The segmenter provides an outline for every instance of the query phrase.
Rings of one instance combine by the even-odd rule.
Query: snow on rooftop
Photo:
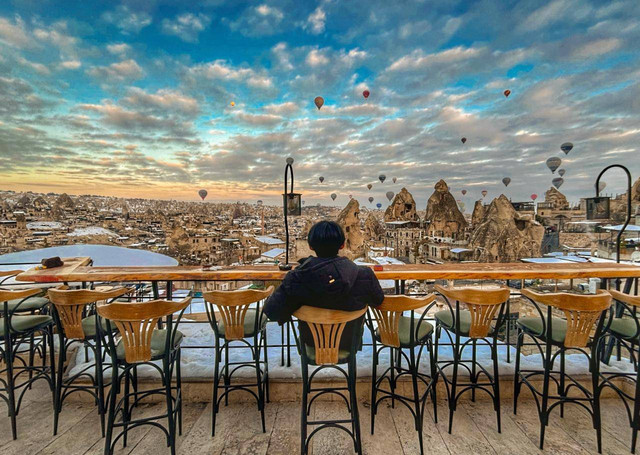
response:
[[[285,243],[285,242],[279,239],[273,237],[267,236],[256,236],[255,238],[258,242],[263,243],[270,245],[273,245]]]
[[[274,258],[278,257],[280,255],[285,253],[285,249],[281,248],[274,248],[262,254],[263,257]]]

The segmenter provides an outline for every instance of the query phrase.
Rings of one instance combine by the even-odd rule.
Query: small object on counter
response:
[[[589,294],[596,294],[597,290],[600,286],[600,282],[601,282],[600,278],[589,278]]]
[[[384,270],[382,265],[374,265],[373,270],[376,271],[382,271]]]
[[[41,263],[43,267],[44,268],[48,268],[46,269],[60,267],[64,265],[64,262],[59,258],[61,257],[51,257],[53,258],[48,258],[42,259]]]

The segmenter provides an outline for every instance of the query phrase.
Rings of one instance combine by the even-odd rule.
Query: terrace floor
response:
[[[441,398],[438,407],[441,421],[434,425],[431,415],[426,417],[424,427],[425,452],[429,454],[596,454],[595,437],[588,414],[578,406],[568,407],[563,420],[555,412],[547,430],[544,452],[537,450],[539,423],[534,403],[523,393],[517,417],[512,414],[512,399],[505,398],[502,403],[502,434],[497,433],[494,413],[491,402],[487,400],[472,402],[463,398],[455,415],[453,435],[447,433],[447,406]],[[210,437],[211,403],[184,403],[183,434],[177,441],[177,453],[190,455],[205,454],[299,454],[299,432],[300,402],[271,402],[266,407],[267,433],[261,433],[259,414],[254,404],[239,402],[221,408],[215,438]],[[87,403],[65,402],[58,436],[52,436],[52,414],[50,394],[42,382],[27,395],[18,419],[18,441],[12,441],[4,406],[0,407],[0,454],[5,455],[56,454],[73,455],[102,453],[104,440],[100,436],[99,421],[96,408]],[[370,435],[369,425],[370,411],[368,401],[360,401],[363,448],[365,454],[419,454],[417,436],[408,410],[400,405],[393,409],[383,404],[378,411],[375,436]],[[621,401],[606,398],[603,402],[603,454],[629,454],[630,431]],[[131,430],[127,449],[118,444],[116,454],[169,454],[162,432],[148,426]],[[328,429],[317,434],[312,443],[312,454],[350,454],[354,451],[347,435],[340,430]],[[312,419],[344,416],[344,405],[336,401],[318,401]],[[160,409],[161,404],[140,405],[139,412],[151,414]]]

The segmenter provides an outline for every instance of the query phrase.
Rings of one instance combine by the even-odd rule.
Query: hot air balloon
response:
[[[386,175],[382,174],[378,177],[381,183],[383,183],[386,179]]]
[[[556,157],[552,157],[548,159],[547,158],[546,164],[549,169],[550,169],[552,173],[555,173],[555,170],[561,165],[562,161],[560,158]]]
[[[506,91],[505,89],[503,93],[505,97],[508,97],[511,93],[511,91],[507,89]]]
[[[371,184],[367,184],[367,187],[370,191],[373,185]]]
[[[234,107],[235,106],[235,102],[233,101],[231,101],[230,104],[231,107]]]
[[[599,182],[598,191],[601,192],[605,189],[607,185],[606,182],[602,181]]]
[[[354,197],[350,194],[349,197],[350,200]]]
[[[563,177],[564,176],[566,172],[565,169],[560,169],[559,168],[558,173],[560,176],[561,177]]]
[[[368,98],[370,94],[369,90],[364,90],[362,93],[364,98],[366,99]]]
[[[305,205],[306,203],[306,201],[304,200],[302,200],[302,205]]]
[[[512,178],[506,177],[502,179],[502,182],[507,188],[511,181],[511,179]]]
[[[323,183],[325,179],[323,176],[320,176],[319,179],[320,183]]]
[[[461,192],[463,196],[467,194],[467,190],[465,189],[464,188]]]
[[[538,195],[536,194],[531,194],[531,196],[530,196],[533,202],[534,201],[537,199]]]
[[[368,199],[370,203],[372,203],[374,199],[373,197],[369,197]]]
[[[487,190],[482,190],[481,193],[483,197],[487,197],[485,196],[489,193],[488,192]]]
[[[462,143],[465,144],[467,140],[467,139],[466,137],[462,137],[461,140]]]
[[[286,164],[292,165],[294,163],[294,159],[294,158],[290,157],[286,158]]]
[[[567,154],[572,150],[573,146],[574,145],[570,142],[566,142],[562,144],[560,148],[566,154]]]
[[[314,99],[314,102],[318,110],[320,110],[324,103],[324,99],[321,97],[319,96]]]
[[[387,199],[390,201],[392,200],[394,196],[394,192],[390,191],[389,190],[386,194]]]
[[[337,197],[338,196],[334,193],[333,193],[330,195],[331,199],[335,201],[335,200]]]
[[[207,190],[203,189],[200,189],[198,193],[202,200],[203,200],[207,197],[208,193]]]
[[[397,177],[393,177],[392,180],[394,184],[397,182]]]
[[[563,178],[557,177],[559,178],[554,178],[552,181],[552,183],[556,189],[559,189],[562,185],[564,182]]]
[[[376,206],[379,210],[382,206],[382,204],[381,203],[377,203]]]

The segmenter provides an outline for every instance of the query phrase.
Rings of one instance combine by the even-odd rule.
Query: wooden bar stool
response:
[[[434,379],[436,375],[432,339],[434,329],[433,325],[426,321],[427,311],[434,303],[436,296],[431,294],[422,298],[407,297],[402,295],[386,296],[382,304],[377,307],[369,309],[368,325],[372,334],[373,352],[371,406],[371,434],[374,434],[375,417],[379,403],[386,399],[391,399],[393,408],[396,399],[410,410],[414,418],[415,428],[418,433],[421,454],[424,454],[422,431],[425,405],[428,397],[431,396],[434,408],[434,418],[437,423],[437,414],[436,391]],[[414,392],[412,397],[399,394],[395,391],[398,379],[405,375],[410,375]],[[389,347],[390,365],[378,378],[377,371],[380,352]],[[419,372],[420,360],[425,346],[429,354],[431,374],[427,375]],[[389,383],[390,391],[380,387],[386,379]],[[420,317],[415,316],[415,310],[424,308]],[[419,391],[418,381],[426,388],[421,394]],[[402,365],[403,357],[407,364],[406,369]],[[410,316],[405,316],[404,312],[410,312]],[[419,348],[416,356],[415,347]],[[377,398],[379,392],[382,396]]]
[[[453,416],[459,398],[467,391],[471,391],[474,402],[476,390],[485,391],[493,400],[497,421],[497,430],[501,432],[499,375],[497,349],[497,335],[506,318],[505,307],[510,295],[510,289],[504,286],[493,288],[455,288],[436,285],[434,289],[445,298],[448,308],[435,313],[436,329],[434,356],[437,369],[436,380],[442,376],[447,391],[449,407],[449,433],[452,433]],[[438,346],[443,327],[451,343],[453,352],[453,360],[438,360]],[[477,359],[477,347],[479,341],[490,347],[494,373],[489,372]],[[460,366],[469,372],[469,381],[461,384],[458,377]],[[466,347],[471,347],[471,359],[463,359],[463,352]],[[446,376],[445,369],[452,367],[451,379]],[[480,382],[480,375],[486,376],[486,382]],[[465,304],[467,309],[461,309],[460,303]],[[464,342],[461,338],[467,338]]]
[[[7,403],[13,439],[17,439],[17,418],[24,395],[34,382],[41,379],[47,381],[52,392],[54,407],[56,390],[55,383],[55,355],[53,345],[53,318],[46,314],[22,314],[22,305],[31,297],[41,293],[41,288],[16,291],[0,290],[0,301],[2,305],[0,309],[0,359],[5,363],[5,367],[0,372],[0,398]],[[42,337],[42,366],[33,365],[31,352],[29,361],[25,361],[17,352],[21,344],[29,344],[33,346],[32,342],[36,334]],[[50,365],[47,365],[47,347],[49,347]],[[27,376],[26,380],[19,381],[23,375]]]
[[[48,290],[48,296],[53,306],[53,314],[57,329],[59,340],[59,348],[56,387],[56,398],[54,416],[54,435],[57,434],[58,422],[63,403],[66,397],[75,392],[83,392],[88,393],[95,399],[100,418],[102,435],[105,436],[105,400],[103,374],[103,342],[98,329],[98,318],[95,313],[95,303],[102,301],[106,301],[120,297],[134,290],[127,288],[119,288],[108,291],[100,291],[84,289],[71,290],[66,285],[57,288]],[[94,357],[94,361],[89,363],[86,367],[65,379],[63,375],[68,349],[73,343],[80,344],[85,350],[90,350]],[[87,379],[92,383],[88,386],[76,383],[78,379]],[[93,369],[93,373],[88,372]]]
[[[362,451],[359,417],[356,392],[356,353],[361,346],[364,318],[367,308],[357,311],[348,311],[332,310],[307,306],[302,306],[292,315],[298,319],[298,333],[294,332],[301,360],[303,387],[301,415],[301,454],[307,454],[310,441],[315,434],[325,428],[341,428],[353,438],[355,452],[361,455]],[[344,400],[351,415],[350,419],[308,421],[308,417],[314,400],[325,394],[336,394]],[[347,387],[312,387],[312,381],[317,373],[327,369],[333,369],[344,375],[347,381]],[[314,345],[304,341],[305,333],[309,333]],[[349,325],[350,339],[344,339],[343,333]],[[307,425],[317,426],[307,437]],[[310,375],[309,366],[319,366]],[[347,363],[347,370],[339,366]],[[345,424],[350,424],[350,430]],[[346,391],[348,396],[342,393]]]
[[[109,354],[111,358],[112,378],[111,390],[109,394],[108,414],[104,454],[111,454],[118,439],[122,437],[125,448],[129,429],[144,425],[151,425],[160,429],[165,433],[172,455],[175,455],[176,425],[180,435],[182,431],[182,410],[180,356],[180,345],[184,336],[177,328],[185,309],[191,302],[191,296],[181,301],[154,300],[143,302],[114,302],[106,304],[97,304],[96,309],[99,316],[106,320],[98,322],[97,326],[102,336],[106,336]],[[159,373],[162,383],[162,387],[130,393],[130,381],[131,371],[140,365],[148,365]],[[133,419],[132,412],[137,403],[144,398],[156,394],[165,395],[167,412],[157,416]],[[122,380],[124,383],[124,392],[122,398],[117,401]],[[122,426],[122,431],[113,439],[113,429]],[[167,428],[163,427],[157,420],[167,418]],[[163,329],[157,328],[159,323],[164,318]],[[121,413],[121,421],[116,422],[117,413]],[[176,384],[172,387],[172,379],[175,373]],[[130,400],[133,396],[133,402],[130,406]]]
[[[612,319],[607,330],[607,334],[614,337],[620,344],[620,346],[628,351],[635,370],[633,373],[615,372],[600,373],[600,382],[598,388],[598,398],[601,394],[602,390],[606,387],[613,389],[622,399],[632,431],[631,453],[635,453],[638,433],[640,429],[640,370],[637,365],[640,358],[640,318],[636,311],[640,308],[640,296],[634,296],[610,289],[610,294],[622,308],[622,315]],[[630,394],[617,385],[615,381],[621,379],[625,379],[634,382],[634,393]]]
[[[601,453],[601,426],[598,394],[599,364],[598,350],[603,331],[605,315],[612,302],[611,293],[601,289],[595,294],[549,293],[540,293],[527,289],[522,289],[522,295],[532,301],[539,315],[517,319],[518,335],[514,384],[514,415],[517,411],[517,400],[523,383],[530,389],[535,399],[541,424],[540,439],[540,449],[543,449],[545,431],[551,411],[558,405],[563,416],[565,403],[577,404],[587,410],[592,417],[593,426],[596,431],[598,452]],[[592,378],[592,392],[565,371],[565,353],[570,350],[574,350],[583,354],[587,357]],[[543,369],[520,369],[520,354],[525,334],[533,340],[542,357]],[[542,376],[542,391],[538,390],[531,381]],[[550,389],[551,380],[556,384],[557,394],[552,395]],[[561,358],[559,371],[554,369],[554,364],[557,357]],[[569,396],[569,392],[575,388],[582,396]],[[564,314],[565,318],[554,316],[554,309]],[[539,303],[547,306],[546,315],[540,307]]]
[[[208,291],[203,293],[207,316],[213,330],[215,338],[215,349],[212,420],[212,436],[215,436],[216,416],[219,411],[219,405],[222,399],[228,404],[228,397],[231,392],[239,390],[250,393],[256,399],[261,416],[263,432],[266,432],[265,421],[265,395],[267,402],[269,392],[266,324],[268,319],[262,312],[261,302],[272,294],[275,287],[271,286],[265,290]],[[243,368],[255,369],[256,382],[249,384],[231,384],[232,374]],[[251,351],[252,361],[230,361],[230,349],[245,348]],[[222,378],[219,369],[224,356],[224,362]],[[231,342],[239,342],[241,346],[231,346]],[[216,319],[215,308],[219,313],[220,317]],[[219,395],[218,390],[222,388],[224,392]],[[261,361],[261,353],[265,355]],[[252,390],[255,386],[257,393]],[[223,385],[219,384],[223,378]]]

